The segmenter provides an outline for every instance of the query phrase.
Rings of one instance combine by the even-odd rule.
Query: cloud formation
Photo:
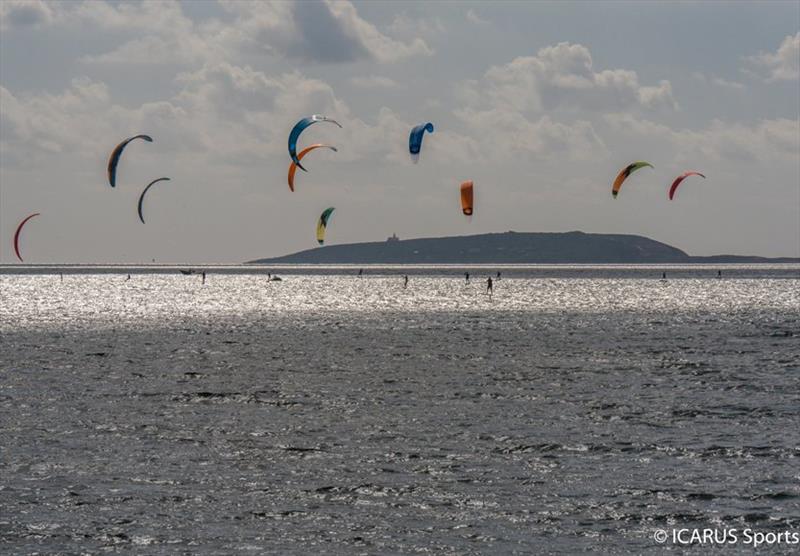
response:
[[[0,5],[0,29],[35,27],[49,24],[53,19],[53,13],[50,7],[42,0],[4,0]]]
[[[444,4],[352,4],[348,2],[231,2],[196,4],[174,2],[47,2],[32,0],[0,0],[4,68],[0,85],[0,171],[4,184],[3,221],[16,217],[17,209],[69,203],[76,188],[104,189],[104,166],[111,148],[124,137],[143,132],[153,135],[155,144],[141,145],[120,178],[131,186],[146,183],[154,171],[169,176],[191,210],[174,209],[176,228],[192,227],[183,244],[141,247],[146,256],[182,256],[187,247],[201,260],[242,259],[305,247],[305,214],[318,215],[321,202],[335,202],[370,215],[349,239],[385,237],[390,222],[404,235],[461,233],[449,219],[453,189],[460,179],[475,179],[495,213],[482,209],[475,223],[487,231],[517,226],[532,229],[592,226],[648,234],[668,240],[675,231],[671,213],[656,226],[662,205],[642,203],[648,226],[636,229],[617,205],[596,210],[608,198],[607,187],[622,165],[641,157],[657,166],[651,181],[633,192],[642,196],[660,194],[659,181],[689,167],[709,174],[702,190],[742,205],[731,209],[730,219],[746,219],[757,202],[761,212],[783,214],[720,241],[732,245],[764,245],[780,255],[798,244],[772,241],[798,222],[796,209],[800,128],[790,86],[758,87],[753,79],[734,81],[741,54],[758,52],[757,46],[701,66],[651,64],[641,70],[633,54],[627,63],[598,67],[597,55],[615,52],[603,34],[582,33],[588,45],[557,41],[578,29],[556,30],[554,40],[527,51],[499,11],[487,26],[478,21],[488,8],[456,11]],[[338,119],[345,127],[318,125],[304,134],[302,142],[331,142],[340,152],[317,152],[318,165],[303,179],[302,194],[286,199],[287,133],[298,119],[317,112]],[[797,82],[797,35],[763,33],[756,43],[774,51],[747,58],[748,67],[766,82]],[[427,137],[419,165],[409,162],[408,133],[412,126],[431,120],[437,131]],[[116,197],[88,195],[68,215],[83,215],[136,190],[123,184]],[[704,219],[680,227],[685,238],[706,237]],[[120,231],[119,244],[134,245],[140,234]],[[205,222],[231,222],[231,214],[237,224],[215,232]],[[153,237],[165,236],[153,219]],[[109,247],[107,257],[128,257]],[[233,243],[237,252],[222,251]]]
[[[506,64],[490,68],[481,79],[460,84],[457,93],[462,105],[454,113],[479,138],[490,158],[503,160],[522,153],[542,158],[560,157],[574,160],[604,157],[609,152],[591,120],[599,114],[626,109],[648,110],[662,108],[672,110],[677,107],[670,82],[664,79],[654,86],[642,86],[635,71],[622,69],[595,71],[590,51],[582,45],[565,42],[540,49],[535,56],[519,57]]]
[[[470,8],[466,13],[466,19],[470,22],[479,25],[484,25],[489,23],[489,21],[481,17],[477,14],[475,10]]]
[[[100,112],[104,112],[110,101],[109,91],[105,84],[93,81],[87,77],[73,78],[69,87],[60,94],[52,94],[46,93],[35,95],[16,96],[4,87],[0,85],[0,127],[3,131],[4,150],[13,154],[16,150],[21,156],[28,152],[32,157],[43,151],[47,153],[76,152],[93,143],[101,127],[106,127],[93,116]],[[111,113],[105,113],[105,123],[116,120],[115,115]],[[76,137],[80,137],[80,141],[76,141]]]
[[[800,151],[800,122],[784,118],[772,119],[763,119],[753,124],[736,123],[714,120],[708,126],[698,129],[674,129],[669,126],[623,113],[604,115],[604,120],[615,130],[623,133],[632,140],[640,144],[662,142],[660,146],[650,148],[656,152],[665,152],[681,161],[686,159],[716,161],[736,164],[768,161],[779,162],[795,162]]]
[[[800,76],[800,31],[798,34],[786,36],[777,51],[764,53],[746,58],[757,74],[762,76],[767,82],[799,80]]]
[[[664,107],[677,108],[669,81],[663,79],[657,86],[642,86],[635,71],[622,69],[595,71],[590,51],[583,45],[564,42],[538,50],[537,56],[519,57],[507,64],[491,67],[477,87],[485,92],[486,100],[495,105],[508,106],[520,111],[540,112],[557,108],[572,107],[590,108],[596,110],[629,107],[637,105],[648,108]]]
[[[374,25],[361,18],[352,4],[344,0],[327,0],[320,2],[275,3],[257,2],[237,2],[224,4],[224,8],[237,17],[234,27],[238,32],[226,31],[223,39],[230,44],[239,43],[243,46],[272,52],[290,58],[319,63],[342,63],[371,60],[383,63],[420,55],[431,55],[432,51],[421,37],[415,37],[408,43],[392,39],[383,33]]]
[[[167,64],[190,65],[221,61],[245,55],[258,56],[268,55],[307,63],[334,64],[367,61],[389,63],[415,56],[430,56],[433,51],[420,36],[415,35],[404,41],[393,39],[362,18],[352,4],[345,0],[330,0],[294,3],[253,1],[221,2],[219,7],[229,18],[212,18],[199,25],[186,15],[181,4],[175,1],[112,4],[91,1],[56,5],[60,11],[55,17],[47,4],[30,0],[13,0],[21,5],[3,3],[2,20],[13,22],[24,19],[22,14],[35,11],[39,20],[48,22],[53,19],[103,30],[112,30],[123,39],[120,45],[110,51],[84,55],[81,59],[84,63],[103,64],[162,65]]]
[[[398,86],[398,83],[388,77],[375,75],[370,75],[368,76],[358,76],[351,78],[351,83],[356,86],[364,88],[393,88]]]

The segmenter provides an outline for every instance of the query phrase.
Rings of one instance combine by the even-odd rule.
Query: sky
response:
[[[234,263],[316,247],[315,222],[325,207],[336,207],[328,229],[328,244],[383,240],[395,233],[402,239],[508,231],[621,233],[648,236],[696,255],[741,254],[800,257],[800,2],[351,2],[340,0],[297,2],[137,2],[2,0],[0,4],[0,263],[14,263],[13,237],[17,224],[31,212],[42,213],[26,225],[19,243],[27,263]],[[338,152],[319,149],[308,155],[290,193],[287,184],[289,131],[298,120],[313,113],[335,118],[344,128],[318,123],[302,133],[300,147],[319,142],[336,145]],[[114,190],[106,182],[106,161],[117,142],[141,132],[153,136],[154,143],[131,142],[121,159]],[[436,132],[425,136],[419,164],[412,164],[407,148],[410,128],[431,121]],[[459,210],[458,184],[469,178],[475,182],[475,215],[469,222]],[[638,159],[654,164],[630,176],[616,200],[610,194],[611,184],[621,168]],[[146,225],[139,222],[135,205],[144,186],[160,176],[172,178],[152,186],[144,202]],[[708,177],[686,179],[671,202],[666,194],[675,176],[694,169]]]

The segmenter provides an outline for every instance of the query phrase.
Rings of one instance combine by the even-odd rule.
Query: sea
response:
[[[596,266],[428,266],[0,267],[0,553],[7,554],[536,554],[706,552],[724,545],[725,553],[797,554],[800,549],[800,265]]]

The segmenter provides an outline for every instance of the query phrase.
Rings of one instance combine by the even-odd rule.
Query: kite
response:
[[[14,236],[14,248],[16,255],[20,262],[24,262],[20,254],[19,247],[19,238],[22,230],[26,223],[33,218],[40,215],[40,213],[33,213],[21,221],[16,230]]]
[[[317,240],[320,245],[324,244],[324,238],[327,226],[330,219],[331,215],[335,209],[331,207],[324,210],[319,219],[317,226]]]
[[[675,193],[678,187],[684,179],[689,176],[696,175],[705,178],[704,174],[694,171],[687,171],[676,178],[672,184],[669,190],[669,199],[672,200]]]
[[[308,171],[300,164],[296,151],[297,141],[300,135],[306,128],[315,123],[325,121],[333,123],[342,129],[342,125],[334,120],[321,115],[313,115],[299,121],[293,128],[290,133],[288,140],[288,148],[291,159],[298,167],[304,171]]]
[[[428,123],[415,126],[411,131],[409,139],[409,151],[413,162],[417,163],[419,159],[419,155],[422,144],[423,136],[425,132],[432,133],[434,132],[434,127],[432,123],[428,122]]]
[[[311,151],[318,148],[326,148],[330,149],[335,152],[339,152],[337,148],[332,146],[318,143],[319,144],[314,144],[302,150],[297,156],[298,161],[303,159],[303,157]],[[290,165],[288,175],[288,181],[289,189],[294,193],[294,178],[298,164],[293,161]]]
[[[612,187],[612,195],[615,199],[623,183],[627,177],[635,171],[646,166],[653,167],[649,162],[639,161],[628,165],[626,168],[621,171],[615,180]]]
[[[465,216],[472,216],[473,212],[473,181],[464,181],[460,187],[460,195],[462,211]]]
[[[143,216],[143,203],[144,197],[147,192],[151,186],[158,182],[163,181],[170,181],[170,178],[166,177],[162,177],[155,180],[149,183],[144,189],[141,194],[139,198],[138,205],[138,214],[140,219],[143,224],[145,223]]]
[[[117,145],[110,156],[108,164],[108,177],[110,186],[115,188],[116,182],[116,172],[119,161],[123,151],[130,142],[136,139],[142,139],[148,142],[153,142],[153,139],[147,135],[141,134],[129,138]]]

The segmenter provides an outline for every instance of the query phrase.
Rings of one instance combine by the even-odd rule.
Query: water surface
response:
[[[0,276],[0,536],[6,552],[127,552],[142,545],[148,554],[317,553],[573,554],[579,551],[639,553],[659,548],[651,538],[655,528],[716,527],[778,531],[800,529],[800,315],[800,281],[784,268],[772,271],[729,268],[721,281],[710,268],[670,269],[667,282],[654,267],[607,269],[576,268],[581,277],[506,268],[489,297],[483,280],[495,269],[475,268],[467,285],[458,267],[441,270],[373,269],[361,280],[348,269],[331,269],[328,275],[281,271],[283,282],[268,282],[262,274],[209,274],[204,285],[198,275],[120,273]],[[400,275],[412,274],[406,290]]]

